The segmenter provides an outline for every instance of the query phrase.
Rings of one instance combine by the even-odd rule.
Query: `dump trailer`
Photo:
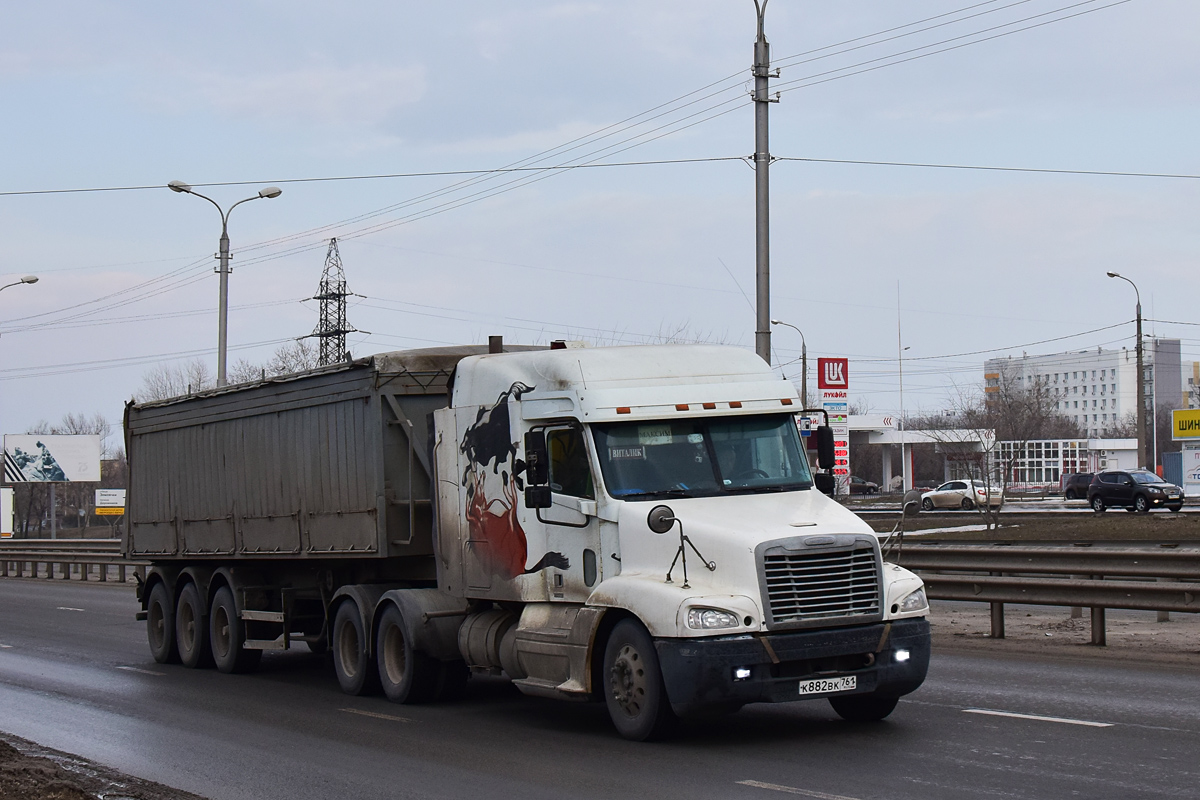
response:
[[[847,720],[881,719],[924,680],[929,658],[928,603],[919,577],[884,560],[879,539],[863,521],[819,491],[831,482],[809,459],[796,423],[801,403],[793,386],[751,353],[727,346],[681,346],[508,348],[492,345],[402,351],[126,408],[125,429],[130,472],[125,553],[150,564],[138,589],[151,651],[157,660],[236,673],[254,669],[263,653],[303,641],[316,652],[330,650],[339,684],[350,695],[381,690],[393,702],[418,703],[455,695],[473,673],[505,674],[524,693],[567,700],[605,702],[618,732],[633,740],[657,738],[687,716],[735,710],[748,703],[824,698]]]

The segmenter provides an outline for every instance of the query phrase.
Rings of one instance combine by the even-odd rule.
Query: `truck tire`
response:
[[[217,669],[223,673],[229,674],[250,672],[258,667],[263,651],[246,649],[243,645],[246,637],[244,624],[238,615],[232,591],[226,586],[222,586],[214,597],[209,617],[209,630],[211,650]]]
[[[157,663],[179,663],[180,658],[176,643],[175,628],[175,613],[171,597],[164,583],[158,581],[151,590],[147,603],[147,637],[152,655]]]
[[[644,626],[634,619],[624,619],[615,626],[606,644],[604,656],[602,682],[607,707],[614,726],[624,738],[636,741],[645,741],[659,739],[670,733],[677,719],[668,699],[653,641]]]
[[[850,722],[872,722],[884,719],[894,710],[898,702],[898,697],[879,696],[872,694],[862,694],[860,695],[835,696],[828,699],[834,711],[843,719]]]
[[[378,686],[378,672],[375,662],[367,656],[367,639],[357,604],[352,600],[345,600],[339,605],[334,618],[331,646],[336,674],[343,692],[352,695],[371,694]]]
[[[180,659],[184,666],[191,668],[208,667],[213,665],[209,635],[205,621],[204,606],[195,583],[188,582],[180,593],[175,609],[175,632],[176,644]]]
[[[391,702],[406,704],[417,704],[431,701],[437,696],[441,677],[441,664],[425,653],[414,650],[406,629],[401,611],[394,605],[389,605],[381,617],[376,640],[376,659],[379,678],[384,693]]]

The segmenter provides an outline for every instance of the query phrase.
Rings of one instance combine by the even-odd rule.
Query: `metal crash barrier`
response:
[[[1106,645],[1105,609],[1157,610],[1162,620],[1169,611],[1200,613],[1200,542],[993,542],[989,543],[957,541],[907,542],[900,551],[899,563],[922,576],[929,599],[983,602],[991,604],[991,637],[1004,639],[1004,605],[1008,603],[1089,608],[1091,612],[1091,642],[1096,645]]]
[[[101,583],[113,579],[122,583],[134,580],[137,572],[147,566],[147,562],[129,561],[122,555],[120,539],[18,539],[0,541],[0,577],[20,577],[91,580],[94,574]]]

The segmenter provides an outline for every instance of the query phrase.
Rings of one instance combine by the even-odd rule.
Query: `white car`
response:
[[[922,510],[931,511],[937,508],[959,508],[968,510],[986,502],[991,506],[997,507],[1001,505],[1003,493],[999,487],[988,487],[980,480],[957,480],[945,483],[924,495],[921,502]]]

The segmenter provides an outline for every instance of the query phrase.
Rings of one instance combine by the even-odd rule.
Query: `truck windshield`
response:
[[[784,414],[596,424],[593,429],[602,473],[610,495],[632,500],[679,496],[692,497],[804,489],[811,488],[812,480],[793,415]]]

